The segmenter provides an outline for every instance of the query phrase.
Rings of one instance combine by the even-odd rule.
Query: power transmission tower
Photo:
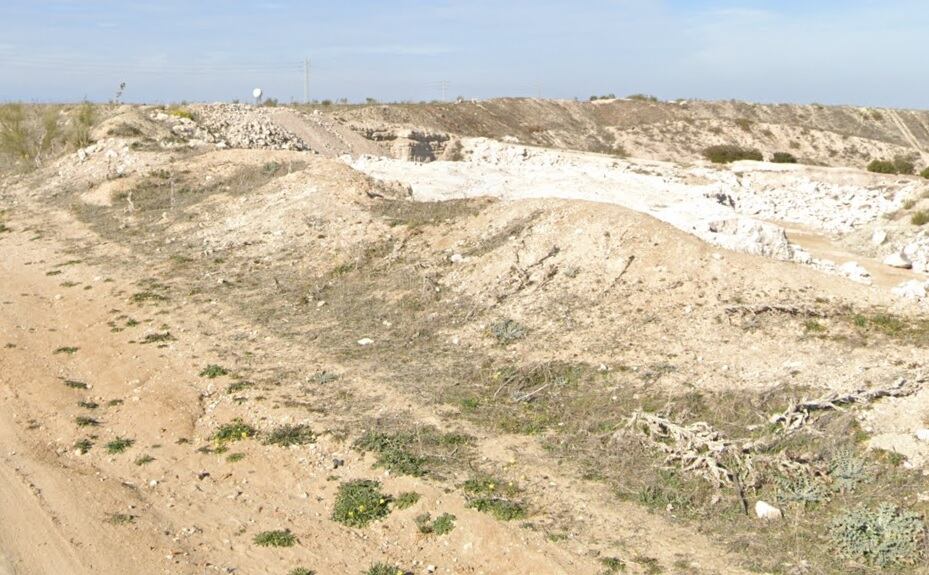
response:
[[[309,58],[305,58],[304,63],[304,104],[309,103],[309,84],[310,66],[310,62]]]

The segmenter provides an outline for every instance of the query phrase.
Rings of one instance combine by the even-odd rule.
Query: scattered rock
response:
[[[916,431],[916,436],[918,440],[926,442],[929,441],[929,429],[923,428]]]
[[[929,290],[929,282],[925,282],[918,280],[909,280],[892,289],[892,293],[896,296],[905,299],[919,301],[925,299],[927,296],[927,290]]]
[[[361,346],[369,346],[373,344],[374,342],[375,341],[370,338],[362,338],[357,341],[357,344]]]
[[[872,245],[879,246],[885,243],[888,237],[887,231],[879,228],[874,230],[871,239]]]

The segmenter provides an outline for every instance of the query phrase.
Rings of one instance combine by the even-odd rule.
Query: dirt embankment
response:
[[[381,124],[424,128],[468,136],[498,139],[515,138],[525,144],[630,155],[634,157],[673,161],[692,161],[700,158],[702,150],[711,145],[734,144],[756,148],[769,157],[776,152],[791,153],[802,161],[821,165],[863,167],[872,159],[914,154],[925,160],[929,145],[929,112],[813,105],[767,105],[736,102],[652,102],[632,100],[608,100],[591,102],[525,99],[497,99],[443,104],[438,103],[359,106],[333,112],[333,116],[361,126]]]

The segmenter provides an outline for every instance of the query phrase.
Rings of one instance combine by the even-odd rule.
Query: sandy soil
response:
[[[634,409],[649,409],[690,422],[702,416],[741,441],[771,428],[767,419],[790,399],[885,386],[902,378],[923,386],[926,365],[922,310],[886,289],[913,273],[883,269],[835,236],[861,233],[922,188],[912,179],[889,182],[857,171],[741,165],[726,170],[469,140],[466,161],[421,164],[366,157],[336,161],[311,152],[195,148],[143,149],[120,137],[104,137],[93,150],[64,157],[41,171],[2,180],[0,247],[0,517],[0,573],[288,573],[299,566],[327,573],[361,574],[379,560],[422,574],[602,574],[620,559],[626,573],[826,573],[837,564],[823,529],[842,505],[859,503],[847,492],[808,514],[788,506],[788,521],[769,523],[750,515],[751,504],[778,495],[772,484],[714,490],[639,443],[623,443],[625,425]],[[929,459],[929,443],[915,439],[929,412],[927,390],[921,386],[913,394],[812,418],[806,444],[784,448],[793,461],[824,482],[836,447],[861,433],[861,455],[882,469],[860,502],[871,505],[892,491],[901,506],[929,512],[921,466]],[[854,258],[873,271],[873,286],[856,283],[799,263],[725,249],[707,230],[714,221],[736,217],[769,224],[820,260]],[[408,449],[426,449],[426,429],[468,438],[451,452],[419,452],[432,467],[422,474],[388,471],[354,442],[368,432],[416,431]],[[349,528],[331,518],[339,485],[354,479],[377,479],[388,497],[415,490],[419,501],[363,528]],[[463,485],[484,473],[517,487],[526,517],[504,522],[475,508]],[[420,533],[415,518],[423,512],[454,514],[457,527],[445,537]],[[285,424],[310,426],[316,440],[288,448],[265,440]],[[510,392],[507,374],[564,368],[569,375]],[[293,547],[271,548],[254,544],[257,533],[288,528],[298,540]],[[260,435],[222,444],[213,434],[239,417]],[[148,115],[122,109],[120,117],[157,136],[162,127]],[[698,487],[691,512],[685,498],[660,498],[675,482]],[[495,332],[502,318],[516,322],[524,332],[505,343]],[[781,197],[799,195],[787,219]],[[132,439],[123,451],[106,448],[117,438]],[[208,378],[208,365],[221,365],[228,373]]]

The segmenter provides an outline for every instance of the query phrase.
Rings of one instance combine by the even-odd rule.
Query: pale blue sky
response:
[[[3,0],[0,9],[0,100],[53,101],[108,100],[122,81],[127,83],[125,98],[132,101],[245,100],[256,85],[283,101],[303,98],[302,58],[312,58],[310,98],[405,100],[434,99],[440,97],[439,81],[449,82],[448,97],[537,96],[586,99],[590,94],[647,92],[663,98],[739,99],[769,102],[810,102],[929,108],[929,75],[925,66],[929,28],[929,2],[918,0],[739,1],[735,0],[400,0],[382,1],[208,0],[199,2],[176,0]]]

